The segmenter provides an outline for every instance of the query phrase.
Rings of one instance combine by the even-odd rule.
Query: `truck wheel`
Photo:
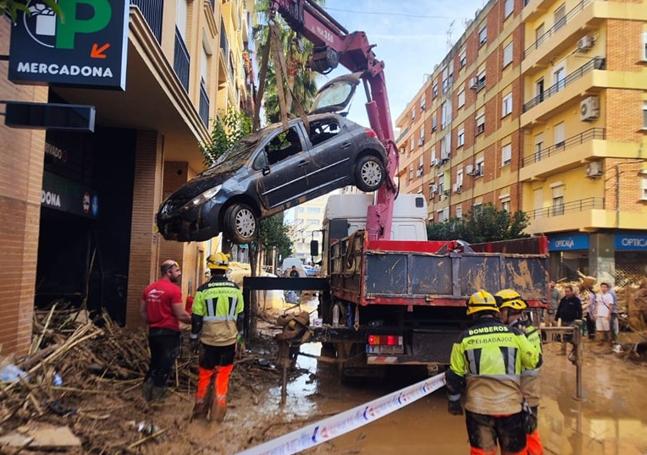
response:
[[[226,210],[223,218],[224,222],[224,231],[233,243],[240,244],[244,244],[249,243],[255,239],[258,228],[258,220],[253,210],[247,204],[235,204],[230,205]]]
[[[364,155],[356,162],[355,169],[355,179],[356,185],[362,192],[373,192],[380,188],[384,181],[385,180],[386,172],[384,165],[379,158],[371,155]]]

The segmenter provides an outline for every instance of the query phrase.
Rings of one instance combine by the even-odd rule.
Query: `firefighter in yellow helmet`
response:
[[[196,352],[201,345],[199,361],[199,372],[193,417],[209,417],[219,421],[224,420],[227,407],[227,398],[230,376],[232,372],[237,343],[239,339],[239,332],[242,331],[244,305],[242,292],[236,284],[227,279],[226,272],[230,264],[226,254],[218,252],[207,257],[207,265],[211,272],[211,279],[198,288],[192,308],[192,323],[191,340]],[[213,387],[213,394],[208,393],[209,387]],[[214,401],[208,402],[208,397]]]
[[[460,415],[466,410],[466,423],[472,455],[495,455],[499,445],[503,454],[525,454],[526,442],[522,411],[523,398],[520,386],[520,375],[523,370],[534,368],[538,360],[538,353],[522,333],[501,323],[497,318],[499,311],[494,296],[486,291],[480,290],[470,296],[467,302],[467,315],[472,317],[472,324],[460,336],[453,346],[450,359],[450,367],[446,372],[446,378],[449,402],[448,409],[451,414]]]
[[[542,356],[541,335],[539,330],[531,324],[528,318],[524,317],[524,312],[528,307],[526,302],[517,291],[510,289],[504,289],[495,294],[500,313],[500,318],[502,322],[510,327],[523,333],[540,355],[537,367],[523,370],[521,376],[521,387],[524,398],[530,409],[526,412],[527,426],[527,449],[529,455],[542,455],[544,451],[537,428],[538,408],[540,396],[539,370],[542,362]]]

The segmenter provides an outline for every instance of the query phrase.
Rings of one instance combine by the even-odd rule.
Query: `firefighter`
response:
[[[539,369],[542,362],[542,356],[541,335],[539,330],[531,324],[529,319],[524,317],[524,312],[528,307],[526,302],[517,291],[510,289],[505,289],[494,294],[499,308],[501,321],[510,327],[523,332],[528,340],[539,354],[537,367],[523,370],[521,376],[521,387],[523,396],[531,412],[527,413],[527,447],[529,455],[540,455],[544,453],[538,430],[538,410],[540,394]]]
[[[523,454],[526,449],[526,436],[522,412],[523,398],[519,382],[522,370],[537,367],[538,353],[522,333],[501,323],[496,317],[499,312],[494,296],[486,291],[481,290],[471,295],[467,302],[467,315],[472,317],[473,322],[454,344],[451,352],[450,367],[446,373],[446,378],[449,402],[448,409],[451,414],[462,415],[461,395],[465,394],[466,423],[472,455],[495,455],[499,444],[502,454]]]
[[[242,316],[244,305],[242,292],[237,285],[227,279],[226,274],[229,264],[227,255],[219,252],[207,257],[207,265],[211,272],[211,279],[197,289],[192,309],[192,325],[191,338],[195,353],[201,347],[199,362],[199,374],[193,416],[215,418],[219,422],[223,422],[226,412],[229,381],[232,372],[237,342],[241,340],[239,334],[242,329]],[[214,381],[215,401],[209,390]]]

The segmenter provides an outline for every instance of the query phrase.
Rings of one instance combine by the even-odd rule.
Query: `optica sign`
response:
[[[549,236],[549,251],[562,251],[581,250],[585,250],[589,248],[589,239],[588,234],[578,233],[572,234],[562,234]]]
[[[647,251],[647,232],[626,232],[624,233],[616,233],[615,238],[615,247],[616,251]]]
[[[58,4],[61,14],[58,15],[44,3],[38,0],[31,0],[27,2],[27,12],[18,14],[16,25],[12,27],[9,62],[9,79],[14,82],[32,83],[36,82],[53,83],[69,85],[125,89],[126,76],[128,19],[128,2],[124,0],[59,0]]]

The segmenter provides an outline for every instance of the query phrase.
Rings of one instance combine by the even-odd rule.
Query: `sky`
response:
[[[453,44],[459,39],[465,28],[465,21],[473,18],[477,9],[483,7],[487,0],[325,0],[324,8],[340,22],[349,31],[365,31],[370,42],[377,45],[374,51],[379,59],[385,61],[385,73],[392,117],[395,126],[395,120],[424,83],[425,76],[433,72],[434,65],[440,62],[449,50],[448,36]],[[362,87],[357,90],[348,118],[368,127],[368,121],[364,105],[365,99]],[[319,76],[319,87],[329,79],[349,72],[341,66],[326,76]],[[448,35],[451,21],[454,21],[451,35]]]

